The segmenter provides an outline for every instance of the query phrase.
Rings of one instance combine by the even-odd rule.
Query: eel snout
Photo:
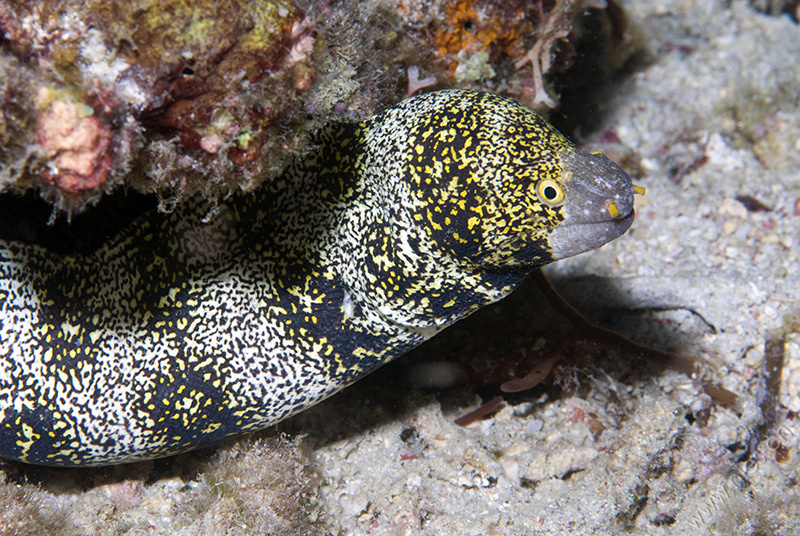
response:
[[[601,153],[589,153],[578,150],[565,155],[564,164],[568,177],[565,181],[566,191],[566,200],[563,207],[564,220],[551,234],[550,243],[555,259],[560,259],[598,248],[625,233],[634,221],[634,193],[643,193],[643,189],[633,185],[629,176],[622,169]]]

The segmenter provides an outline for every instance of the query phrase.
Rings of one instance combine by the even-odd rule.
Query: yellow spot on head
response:
[[[613,201],[609,201],[607,205],[607,208],[611,217],[614,218],[618,217],[621,214]]]

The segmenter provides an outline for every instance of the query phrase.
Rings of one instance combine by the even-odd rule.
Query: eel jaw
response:
[[[630,178],[623,170],[602,154],[576,150],[564,155],[564,164],[569,177],[565,182],[566,190],[566,201],[563,206],[564,220],[551,233],[549,238],[552,254],[555,260],[566,258],[587,251],[595,249],[619,237],[629,229],[634,219],[633,196],[634,190]]]

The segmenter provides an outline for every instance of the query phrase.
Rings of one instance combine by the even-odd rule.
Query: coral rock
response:
[[[112,159],[109,150],[111,130],[97,118],[86,113],[92,109],[68,100],[60,99],[55,101],[40,115],[37,127],[37,139],[49,160],[48,165],[41,173],[44,179],[68,194],[74,194],[97,187],[106,180]]]

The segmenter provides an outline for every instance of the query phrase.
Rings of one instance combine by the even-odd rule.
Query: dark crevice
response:
[[[628,83],[632,75],[644,68],[651,61],[646,53],[638,50],[624,51],[615,49],[623,47],[624,24],[621,10],[613,0],[605,11],[588,10],[581,20],[581,38],[576,45],[573,62],[569,69],[554,78],[555,91],[560,97],[559,107],[548,117],[554,126],[575,141],[601,128],[621,88]],[[615,65],[615,58],[627,54],[627,59],[620,65]]]
[[[0,240],[21,242],[39,245],[59,254],[89,254],[97,249],[144,213],[157,207],[157,198],[153,195],[145,195],[120,189],[103,197],[93,206],[86,209],[83,213],[71,216],[70,221],[63,217],[57,218],[50,224],[54,209],[52,205],[44,200],[36,192],[29,192],[23,195],[8,192],[0,195]]]

